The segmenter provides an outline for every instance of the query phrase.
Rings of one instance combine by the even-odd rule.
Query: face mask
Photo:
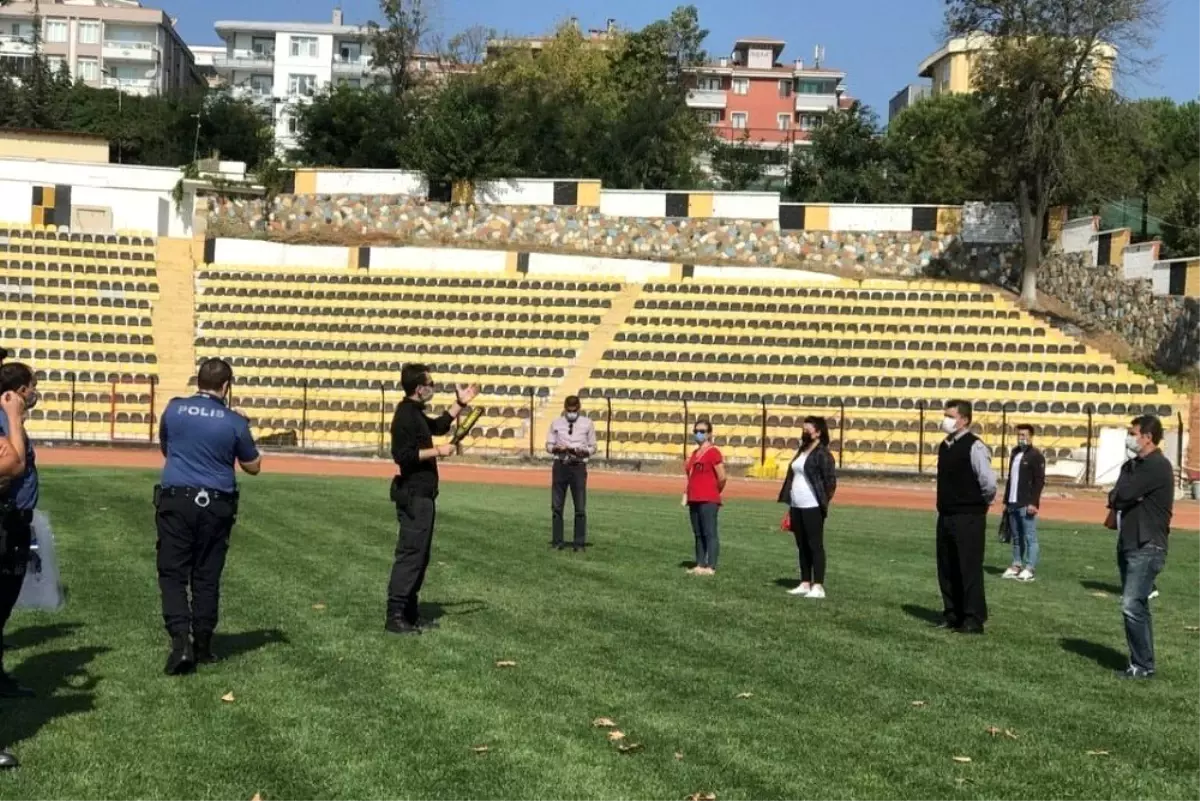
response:
[[[803,447],[807,447],[812,443],[814,439],[813,435],[807,432],[803,432],[801,438],[801,443]]]
[[[1142,448],[1138,437],[1129,433],[1126,438],[1125,446],[1127,453],[1131,456],[1137,456]]]
[[[565,417],[570,422],[574,422],[578,420],[580,413],[578,412],[566,412]]]
[[[416,398],[422,403],[427,403],[434,397],[435,391],[433,385],[424,385],[417,388]]]
[[[1018,448],[1022,450],[1029,448],[1029,440],[1024,438],[1019,438],[1017,444]]]
[[[707,433],[702,431],[696,431],[693,435],[695,441],[699,444],[704,443],[707,439]]]
[[[948,435],[955,434],[957,422],[953,417],[945,416],[940,427],[944,433]]]
[[[24,397],[24,407],[26,411],[32,410],[37,405],[39,398],[39,393],[35,390]]]

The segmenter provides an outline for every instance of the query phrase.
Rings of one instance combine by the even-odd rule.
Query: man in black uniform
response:
[[[455,404],[436,418],[425,415],[425,408],[436,392],[428,366],[420,364],[405,364],[401,373],[401,383],[405,396],[395,411],[391,431],[391,451],[400,473],[392,481],[391,498],[396,507],[400,530],[388,588],[386,630],[398,634],[419,634],[424,629],[435,627],[437,622],[421,620],[418,613],[418,597],[430,558],[439,482],[437,459],[452,456],[456,446],[449,444],[434,446],[432,437],[449,434],[455,420],[478,394],[478,386],[457,386]]]
[[[160,448],[166,459],[160,485],[155,489],[158,565],[164,622],[172,643],[164,671],[169,675],[179,675],[190,671],[197,663],[218,661],[210,646],[218,620],[219,586],[237,510],[238,495],[234,466],[238,463],[247,474],[256,475],[261,471],[261,460],[246,418],[226,406],[233,376],[231,366],[222,359],[206,359],[197,374],[197,393],[191,397],[171,399],[160,420]]]

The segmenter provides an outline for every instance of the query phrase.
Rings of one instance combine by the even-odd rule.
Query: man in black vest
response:
[[[987,617],[983,572],[987,511],[996,495],[997,479],[990,463],[990,453],[986,445],[970,431],[972,408],[969,402],[954,399],[945,405],[942,429],[947,436],[939,448],[937,476],[937,504],[938,516],[936,541],[938,578],[943,599],[944,621],[938,626],[967,634],[982,634]]]

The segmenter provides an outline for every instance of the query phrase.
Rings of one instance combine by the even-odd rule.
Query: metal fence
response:
[[[942,406],[923,399],[904,403],[905,408],[865,408],[835,397],[821,407],[779,403],[779,396],[732,404],[698,400],[633,400],[593,392],[584,396],[585,411],[596,423],[601,459],[609,463],[684,460],[692,447],[691,428],[700,416],[713,422],[716,440],[732,464],[778,464],[794,451],[804,416],[824,416],[830,429],[832,451],[841,469],[926,474],[935,466]],[[298,378],[282,386],[236,385],[230,405],[247,415],[261,444],[268,449],[386,455],[389,448],[390,419],[403,394],[394,382],[363,383],[356,387],[332,386],[332,382]],[[37,439],[83,442],[154,442],[162,405],[157,381],[115,376],[85,380],[70,375],[38,383],[43,400],[31,414],[30,430]],[[991,447],[998,467],[1002,467],[1019,423],[1032,423],[1037,430],[1037,442],[1051,463],[1064,460],[1083,461],[1078,480],[1090,484],[1094,477],[1094,454],[1101,425],[1123,426],[1129,418],[1085,404],[1079,417],[1019,412],[1017,402],[976,412],[972,427]],[[483,456],[540,457],[543,451],[532,422],[549,399],[548,387],[530,387],[522,394],[485,394],[478,401],[485,413],[466,449]],[[1183,453],[1183,417],[1175,414],[1176,453]],[[447,398],[454,388],[443,386],[440,398]]]

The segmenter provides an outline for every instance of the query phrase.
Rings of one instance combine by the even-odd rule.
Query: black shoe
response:
[[[961,624],[954,623],[948,620],[944,620],[934,624],[931,627],[938,630],[944,630],[957,631],[962,628]]]
[[[177,635],[172,638],[171,650],[168,656],[164,669],[165,675],[184,675],[195,668],[195,656],[191,642],[187,635]]]
[[[19,767],[19,762],[11,753],[6,750],[0,750],[0,770],[13,769]]]
[[[968,624],[954,629],[955,633],[967,635],[984,635],[984,630],[983,626],[978,624],[970,625]]]
[[[1115,677],[1122,679],[1139,680],[1147,680],[1154,677],[1155,672],[1136,667],[1131,665],[1124,670],[1114,672]]]
[[[202,634],[193,636],[194,662],[197,664],[213,664],[221,661],[221,658],[213,652],[211,646],[212,638],[212,634]]]
[[[397,617],[391,618],[385,623],[385,630],[391,633],[399,635],[417,635],[421,633],[421,627],[417,624]]]
[[[581,553],[585,551],[585,545],[577,545],[579,544],[571,546],[574,553]]]
[[[421,630],[431,630],[440,628],[440,622],[436,619],[429,619],[419,618],[416,623],[417,628]]]
[[[36,697],[34,691],[21,685],[14,679],[6,673],[0,671],[0,698],[7,698],[11,699]]]

